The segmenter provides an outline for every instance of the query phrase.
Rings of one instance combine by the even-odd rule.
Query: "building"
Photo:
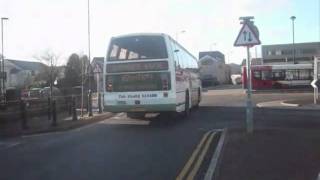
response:
[[[5,70],[7,75],[6,87],[9,88],[24,88],[29,85],[33,83],[36,76],[37,75],[41,72],[42,68],[46,67],[47,66],[40,62],[25,61],[21,60],[6,59],[5,62]]]
[[[261,58],[251,58],[251,65],[263,65],[263,59]],[[246,59],[243,59],[242,64],[241,62],[241,66],[246,66]]]
[[[262,50],[263,64],[293,64],[293,44],[278,44],[274,45],[262,45]],[[320,55],[320,42],[310,42],[308,43],[296,43],[294,47],[295,47],[295,62],[299,64],[312,63],[313,63],[314,58],[313,57],[317,55]]]
[[[225,64],[225,55],[219,51],[206,51],[202,52],[199,52],[199,59],[203,58],[204,56],[208,56],[212,57],[221,62],[224,64]]]
[[[230,67],[230,75],[239,74],[241,74],[241,66],[238,64],[232,63],[227,65]]]
[[[230,81],[230,72],[231,70],[229,66],[225,64],[224,57],[224,56],[221,52],[215,51],[213,52],[200,52],[199,55],[200,78],[202,81],[203,85],[212,85],[229,83]]]

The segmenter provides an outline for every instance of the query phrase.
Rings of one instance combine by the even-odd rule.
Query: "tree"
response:
[[[72,53],[68,59],[68,61],[65,70],[65,76],[62,83],[62,86],[69,88],[74,86],[78,86],[81,85],[81,64],[79,55],[78,55],[74,53],[73,54]]]
[[[48,49],[39,55],[35,56],[33,56],[41,62],[47,65],[47,67],[43,67],[42,71],[38,76],[37,79],[41,79],[46,81],[46,85],[50,85],[50,93],[52,96],[52,89],[53,85],[57,78],[59,73],[57,66],[58,61],[60,56],[49,49]],[[43,76],[39,76],[39,75],[41,75]]]
[[[78,54],[74,53],[69,56],[65,70],[65,76],[63,80],[61,82],[61,86],[68,88],[70,88],[76,86],[81,86],[83,81],[85,87],[87,84],[87,78],[86,76],[87,72],[87,68],[89,63],[88,59],[86,55],[84,55],[80,57]]]

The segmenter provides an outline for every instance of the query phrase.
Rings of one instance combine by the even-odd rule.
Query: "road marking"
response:
[[[71,131],[76,132],[89,128],[90,128],[98,124],[97,122],[95,123],[93,123],[82,126],[78,128],[76,128],[70,131],[73,132]]]
[[[9,148],[22,144],[19,142],[14,142],[16,143],[12,143],[7,146],[7,148]]]
[[[21,142],[12,142],[10,143],[1,143],[0,146],[1,144],[0,149],[0,150],[7,149],[12,147],[17,146],[21,144]],[[4,147],[1,147],[2,146]]]
[[[197,160],[196,165],[195,163],[194,167],[190,173],[187,178],[187,180],[193,180],[201,165],[205,156],[206,155],[211,143],[213,138],[216,134],[216,132],[215,132],[211,134],[204,147],[204,148],[199,157]]]
[[[195,150],[193,152],[191,156],[179,174],[176,178],[176,180],[182,180],[186,175],[191,167],[191,166],[195,160],[195,159],[199,152],[201,148],[205,142],[208,136],[212,131],[208,131],[208,132],[204,134],[200,142],[197,146]]]
[[[146,120],[142,120],[136,119],[138,120],[127,118],[126,119],[126,114],[124,113],[119,113],[118,115],[113,117],[100,122],[98,122],[102,124],[115,125],[149,125],[150,123],[150,121]]]
[[[227,129],[224,129],[219,139],[218,145],[217,146],[213,155],[210,163],[208,169],[204,178],[204,180],[212,180],[214,177],[216,169],[217,171],[218,162],[221,157],[221,154],[223,150],[223,147],[224,145],[227,132]]]
[[[27,138],[40,136],[44,136],[56,134],[66,133],[63,131],[54,131],[52,132],[40,133],[36,134],[24,135],[20,137],[25,138]]]

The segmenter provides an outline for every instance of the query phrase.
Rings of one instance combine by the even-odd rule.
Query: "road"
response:
[[[160,116],[153,116],[143,120],[137,120],[129,119],[122,113],[101,122],[70,131],[36,135],[7,139],[0,139],[0,179],[30,179],[34,180],[51,179],[123,179],[175,179],[181,171],[204,134],[213,129],[232,128],[245,128],[245,95],[241,89],[219,89],[217,90],[209,90],[204,93],[203,100],[199,109],[193,111],[187,119],[177,118],[170,119]],[[266,109],[255,108],[254,113],[255,127],[260,128],[276,127],[291,128],[318,128],[320,124],[316,120],[319,116],[318,111]],[[281,98],[293,98],[297,96],[311,96],[306,92],[305,94],[260,94],[254,95],[254,103],[273,100]]]

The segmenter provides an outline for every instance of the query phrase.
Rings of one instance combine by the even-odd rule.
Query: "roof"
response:
[[[215,62],[219,62],[220,61],[216,59],[216,58],[209,55],[206,55],[202,57],[198,60],[201,61],[199,62],[207,60],[211,60]]]
[[[113,38],[120,38],[124,37],[139,36],[164,36],[167,34],[163,33],[131,33],[129,34],[125,34],[112,37]]]
[[[102,66],[103,66],[104,62],[104,57],[94,57],[91,63],[92,64],[98,64]]]
[[[202,51],[204,52],[199,52],[199,59],[201,59],[203,57],[208,55],[209,56],[216,58],[216,59],[224,62],[224,54],[219,51]]]
[[[92,68],[93,66],[93,71],[96,73],[101,73],[103,71],[104,57],[94,57],[91,63]]]
[[[292,46],[292,43],[288,43],[286,44],[276,44],[262,45],[262,48],[267,47],[271,47],[286,46]],[[318,45],[319,47],[320,43],[320,42],[304,42],[300,43],[295,43],[296,46],[303,45]]]
[[[46,66],[46,65],[40,62],[36,62],[28,61],[18,60],[6,59],[6,60],[15,65],[24,70],[29,70],[33,71],[38,70]]]

